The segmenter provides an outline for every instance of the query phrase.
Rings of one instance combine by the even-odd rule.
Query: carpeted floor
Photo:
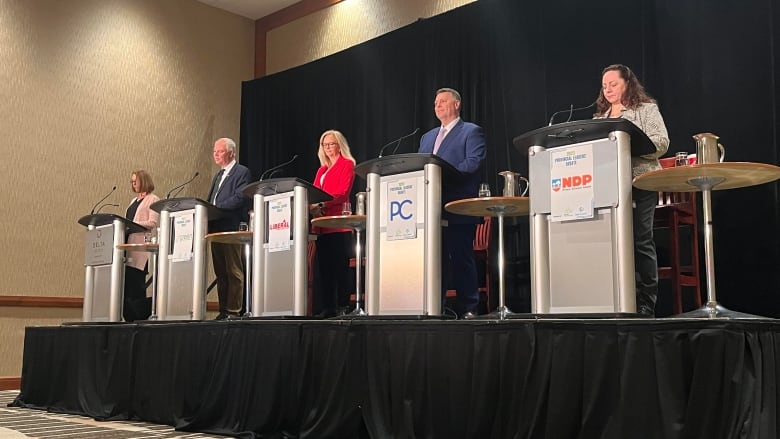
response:
[[[225,437],[193,433],[176,432],[171,426],[136,422],[99,422],[87,417],[50,413],[44,411],[21,408],[13,408],[7,406],[18,395],[19,391],[0,391],[0,439],[33,438],[116,439],[147,438],[151,439],[170,438],[195,438],[200,439]]]

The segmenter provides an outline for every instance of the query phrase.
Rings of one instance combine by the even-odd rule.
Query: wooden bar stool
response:
[[[673,296],[673,314],[679,314],[683,312],[683,287],[688,287],[693,294],[693,299],[697,310],[701,305],[701,287],[700,283],[698,229],[697,202],[696,192],[659,192],[658,204],[655,211],[654,222],[654,230],[663,229],[668,229],[669,266],[658,266],[658,279],[671,279]],[[690,261],[685,265],[681,260],[681,227],[690,227]],[[659,159],[662,168],[675,167],[675,157]]]

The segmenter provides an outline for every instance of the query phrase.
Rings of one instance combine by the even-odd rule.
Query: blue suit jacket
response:
[[[230,231],[238,230],[238,226],[241,221],[248,221],[248,215],[250,199],[243,194],[239,189],[247,184],[251,182],[251,173],[247,167],[236,163],[225,178],[217,194],[214,205],[219,208],[224,209],[229,211],[229,215],[221,219],[209,222],[209,233],[215,232]]]
[[[445,179],[442,189],[442,199],[445,204],[450,201],[466,198],[472,198],[477,196],[480,180],[480,173],[486,154],[485,136],[482,128],[475,124],[459,120],[445,138],[440,146],[437,155],[449,163],[463,174],[457,179]],[[419,152],[432,154],[436,138],[441,128],[431,129],[421,137]],[[442,218],[454,223],[478,223],[483,222],[481,218],[456,215],[443,211]]]

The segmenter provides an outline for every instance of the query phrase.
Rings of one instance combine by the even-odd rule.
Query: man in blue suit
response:
[[[481,127],[460,119],[461,96],[455,89],[444,88],[437,90],[434,106],[436,116],[442,125],[429,131],[421,137],[419,152],[437,154],[463,174],[456,180],[447,180],[442,190],[442,199],[445,204],[450,201],[477,196],[480,179],[480,171],[486,155],[485,137]],[[476,314],[479,301],[477,274],[473,251],[473,242],[477,225],[483,220],[477,217],[465,216],[443,212],[442,218],[448,221],[448,226],[442,229],[442,254],[443,290],[446,291],[446,281],[450,272],[456,290],[460,309],[458,310],[462,318],[471,318]]]
[[[235,142],[228,138],[220,138],[214,143],[213,156],[214,162],[222,169],[215,175],[210,191],[208,201],[217,207],[228,211],[228,215],[223,218],[209,222],[208,229],[210,233],[238,230],[239,222],[248,221],[249,200],[239,189],[250,182],[251,174],[248,168],[237,163],[235,159]],[[214,242],[211,247],[213,266],[216,277],[219,302],[219,311],[218,320],[240,315],[242,307],[242,296],[244,276],[241,253],[241,246]]]

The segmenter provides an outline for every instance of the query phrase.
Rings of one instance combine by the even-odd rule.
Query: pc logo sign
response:
[[[410,220],[413,216],[413,211],[411,208],[413,204],[412,200],[408,199],[405,199],[401,201],[390,201],[390,221],[392,222],[395,217],[400,217],[401,220]],[[408,213],[405,214],[404,207],[409,206]]]

